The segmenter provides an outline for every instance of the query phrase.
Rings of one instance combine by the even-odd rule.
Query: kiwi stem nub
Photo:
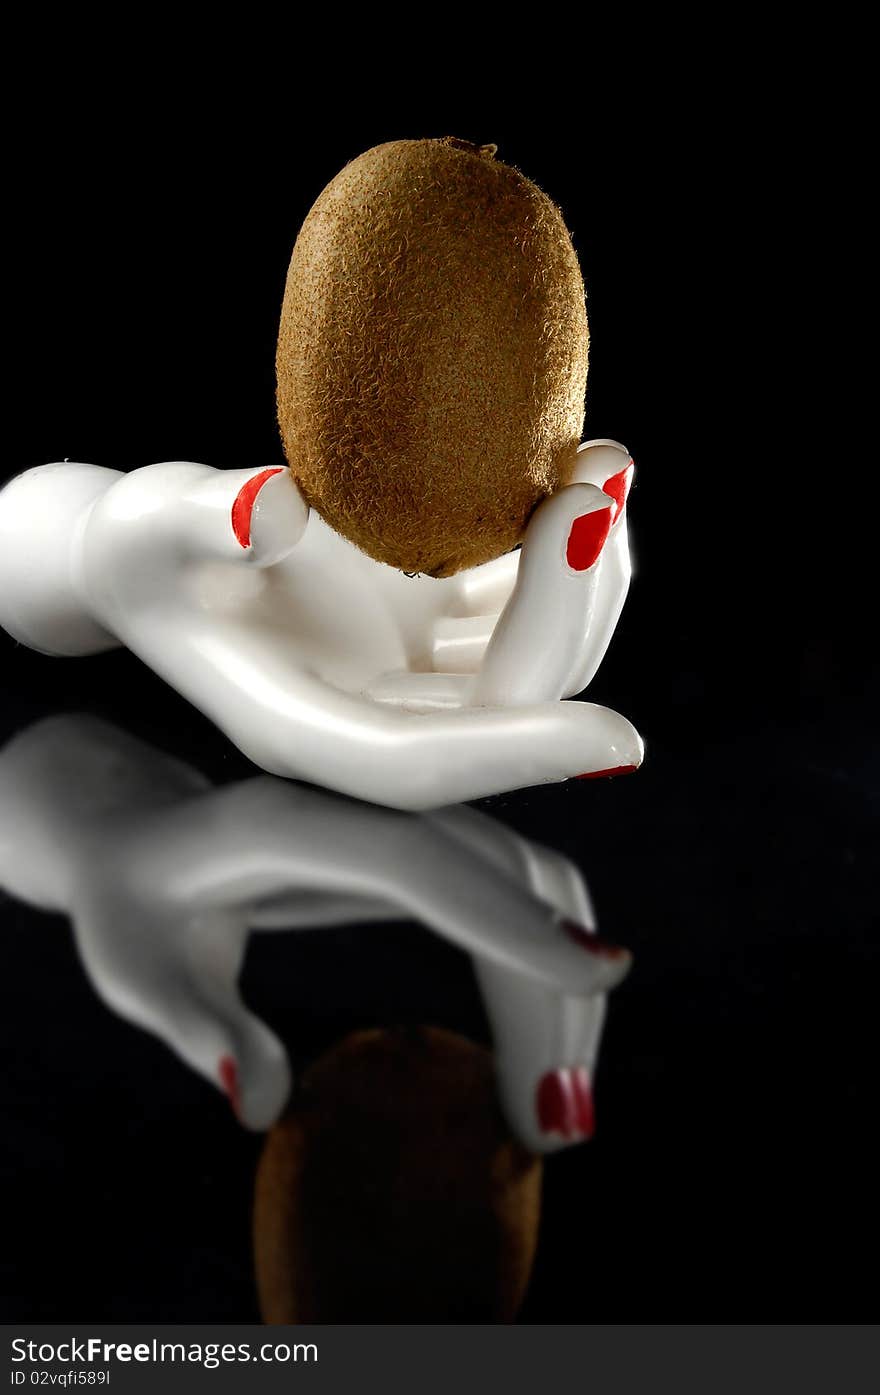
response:
[[[498,147],[493,143],[480,145],[451,136],[442,137],[442,143],[460,149],[491,159],[496,155]]]

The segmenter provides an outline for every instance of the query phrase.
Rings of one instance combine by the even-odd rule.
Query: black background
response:
[[[537,89],[523,82],[527,40],[503,98],[479,103],[473,69],[381,91],[305,51],[281,56],[153,67],[142,77],[121,57],[98,75],[66,63],[33,74],[33,111],[11,140],[5,182],[13,215],[4,311],[12,382],[5,409],[6,473],[64,457],[124,468],[175,458],[239,467],[281,461],[274,417],[273,344],[289,250],[309,205],[343,162],[383,139],[448,134],[491,142],[561,204],[585,270],[592,340],[586,435],[623,439],[638,464],[630,515],[637,574],[624,617],[590,697],[626,712],[646,737],[648,761],[633,780],[529,790],[485,803],[502,821],[565,850],[586,871],[606,932],[636,949],[636,969],[612,1002],[597,1086],[599,1129],[595,1142],[549,1162],[541,1248],[524,1321],[859,1319],[871,1314],[854,1256],[876,1247],[876,927],[872,912],[872,805],[877,789],[876,676],[865,640],[866,597],[846,517],[854,508],[851,470],[828,474],[837,439],[804,445],[788,392],[800,328],[780,290],[802,236],[790,180],[807,140],[791,118],[752,132],[707,75],[678,68],[646,88],[615,56]],[[2,953],[4,1318],[246,1321],[255,1315],[248,1251],[250,1189],[259,1143],[231,1126],[224,1103],[156,1043],[107,1014],[84,983],[64,925],[6,901]],[[308,983],[283,936],[254,944],[247,990],[302,1060],[360,1023],[408,1018],[485,1031],[466,962],[413,926],[364,937],[317,937],[308,947]],[[1,636],[3,736],[47,712],[87,707],[188,758],[221,782],[249,773],[247,763],[200,717],[124,651],[78,662],[41,658]],[[334,985],[341,953],[352,964],[351,983]],[[304,86],[313,66],[326,88]]]

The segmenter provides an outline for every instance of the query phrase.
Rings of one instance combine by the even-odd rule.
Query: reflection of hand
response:
[[[307,511],[287,470],[223,471],[184,462],[150,466],[127,475],[86,465],[49,465],[24,473],[0,494],[0,620],[17,639],[50,652],[82,654],[122,641],[207,714],[262,768],[394,807],[417,810],[582,774],[616,773],[641,763],[641,739],[626,718],[597,705],[559,701],[583,690],[602,660],[630,581],[625,504],[631,464],[622,447],[602,442],[580,448],[574,481],[536,509],[521,551],[448,579],[409,578],[368,558]]]
[[[81,959],[98,993],[119,1014],[155,1033],[203,1076],[227,1089],[244,1124],[265,1128],[278,1117],[290,1090],[289,1066],[282,1043],[244,1006],[237,984],[250,930],[312,927],[405,918],[417,918],[473,956],[494,1033],[502,1102],[515,1132],[528,1147],[547,1152],[592,1132],[590,1082],[599,1042],[606,993],[626,974],[630,956],[596,938],[587,890],[573,864],[470,809],[452,808],[421,817],[406,816],[264,777],[216,790],[189,768],[96,720],[62,716],[39,723],[10,742],[0,755],[0,884],[27,901],[71,915]]]

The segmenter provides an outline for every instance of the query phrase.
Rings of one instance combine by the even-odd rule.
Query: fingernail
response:
[[[566,553],[567,564],[575,571],[582,571],[591,567],[597,560],[607,538],[612,522],[612,505],[581,516],[574,521],[569,535]]]
[[[575,776],[572,778],[585,780],[588,779],[609,778],[633,772],[639,768],[633,764],[621,766],[583,773]]]
[[[547,1073],[542,1077],[538,1085],[536,1095],[536,1109],[539,1127],[545,1133],[556,1133],[565,1138],[569,1138],[574,1122],[574,1099],[572,1091],[568,1087],[568,1070],[562,1069]]]
[[[615,506],[612,519],[612,526],[620,515],[625,505],[632,480],[634,466],[631,459],[628,464],[623,470],[606,480],[602,488],[603,492],[615,500]]]
[[[281,472],[284,467],[271,467],[250,478],[238,493],[232,506],[231,519],[234,535],[244,549],[251,545],[251,518],[255,502],[260,490],[268,479]]]
[[[229,1100],[236,1117],[240,1117],[240,1091],[236,1061],[230,1056],[223,1056],[220,1060],[218,1066],[218,1073],[223,1088]]]
[[[575,1099],[575,1114],[578,1131],[583,1138],[591,1138],[595,1131],[595,1112],[590,1077],[585,1067],[577,1067],[572,1071],[573,1081],[573,1091]]]
[[[536,1111],[538,1123],[542,1132],[556,1134],[567,1140],[592,1137],[595,1124],[592,1094],[588,1072],[582,1067],[564,1067],[545,1074],[539,1082],[536,1092]]]
[[[617,961],[630,958],[630,952],[625,948],[604,939],[580,924],[569,920],[560,920],[559,926],[569,939],[592,954],[602,958]]]

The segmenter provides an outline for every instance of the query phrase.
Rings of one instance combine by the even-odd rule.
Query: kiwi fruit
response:
[[[563,217],[551,200],[519,171],[495,158],[495,149],[448,138],[396,141],[374,147],[345,166],[313,204],[294,246],[283,302],[276,362],[279,425],[289,466],[308,503],[335,529],[372,557],[397,569],[441,577],[492,559],[518,545],[535,504],[569,480],[583,423],[588,351],[588,330],[582,274]]]
[[[289,1113],[269,1132],[256,1176],[254,1215],[255,1268],[261,1313],[266,1323],[512,1322],[523,1299],[538,1241],[542,1164],[511,1137],[498,1108],[491,1054],[456,1034],[429,1026],[405,1029],[360,1031],[346,1038],[307,1069]]]

